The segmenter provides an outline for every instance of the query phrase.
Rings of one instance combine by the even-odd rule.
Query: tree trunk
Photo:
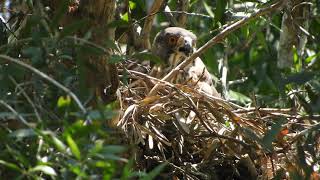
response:
[[[114,20],[114,16],[116,7],[115,0],[99,0],[93,1],[85,0],[81,0],[80,3],[79,9],[81,16],[85,18],[89,18],[90,25],[93,29],[92,39],[94,43],[103,46],[107,39],[110,40],[114,40],[114,28],[107,27],[108,24]],[[90,87],[94,89],[97,97],[99,97],[106,103],[115,100],[116,96],[116,92],[118,88],[119,84],[119,80],[117,68],[115,64],[108,63],[108,60],[112,52],[109,50],[105,55],[99,56],[90,57],[89,61],[88,61],[91,67],[88,71],[88,80]]]
[[[308,31],[309,25],[310,5],[305,2],[310,2],[307,0],[289,0],[286,5],[284,14],[282,18],[281,30],[278,51],[278,68],[287,68],[292,67],[293,63],[293,53],[294,55],[293,49],[294,45],[297,48],[298,54],[301,57],[303,54],[305,47],[306,42],[307,44],[307,35],[302,31]]]
[[[107,26],[114,20],[114,16],[116,8],[116,0],[97,0],[93,1],[85,0],[74,0],[74,2],[69,5],[69,14],[61,21],[62,25],[70,24],[74,21],[79,20],[87,20],[89,23],[89,27],[80,32],[80,37],[83,37],[84,33],[86,33],[89,28],[92,30],[92,36],[90,40],[95,44],[104,47],[107,40],[114,41],[114,29]],[[87,85],[89,89],[94,91],[95,95],[94,104],[98,98],[101,98],[105,104],[116,99],[116,92],[118,88],[119,84],[119,80],[117,68],[115,64],[108,63],[108,59],[112,53],[111,49],[107,49],[107,52],[103,55],[97,55],[91,56],[85,60],[86,78]],[[59,5],[63,1],[51,1],[51,5],[54,9],[58,9]]]

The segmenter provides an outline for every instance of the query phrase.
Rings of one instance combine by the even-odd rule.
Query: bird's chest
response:
[[[215,95],[213,96],[221,97],[220,96],[217,92],[213,86],[213,82],[210,74],[206,68],[204,64],[200,58],[196,58],[193,62],[189,64],[185,67],[184,68],[179,70],[176,75],[176,76],[170,81],[174,83],[187,85],[192,88],[194,88],[207,93],[210,95]],[[170,66],[165,69],[165,73],[169,73],[170,71],[176,67],[183,61],[188,57],[181,55],[173,54],[169,59],[169,65]]]
[[[187,58],[183,53],[178,53],[171,54],[168,60],[168,64],[169,63],[165,69],[164,73],[169,73],[171,70],[175,68],[182,62]],[[190,77],[188,72],[193,65],[194,64],[189,64],[184,68],[179,70],[179,71],[175,77],[170,81],[174,83],[184,84],[187,82]]]

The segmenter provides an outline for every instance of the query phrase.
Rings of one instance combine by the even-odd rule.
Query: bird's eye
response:
[[[169,44],[171,45],[175,45],[177,41],[177,37],[172,37],[174,36],[170,37],[169,38]]]

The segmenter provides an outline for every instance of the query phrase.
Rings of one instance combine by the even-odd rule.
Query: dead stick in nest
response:
[[[132,70],[128,70],[128,72],[134,75],[139,76],[143,78],[148,79],[152,81],[156,81],[157,85],[159,85],[159,87],[162,86],[166,85],[174,89],[178,89],[175,85],[167,81],[162,80],[158,79],[146,74],[136,71]],[[234,108],[242,109],[246,109],[245,108],[231,102],[229,102],[225,100],[218,97],[213,96],[203,92],[199,92],[199,95],[205,99],[215,100],[215,101],[219,102],[225,106],[230,106]]]
[[[227,27],[214,37],[201,47],[189,57],[188,58],[173,69],[161,80],[165,81],[169,81],[178,73],[180,69],[184,69],[187,65],[191,63],[198,57],[211,47],[216,44],[220,42],[228,35],[238,29],[252,20],[264,15],[265,15],[281,7],[282,7],[284,0],[281,0],[269,6],[270,7],[263,8],[254,13],[247,17],[243,18]],[[159,85],[157,83],[151,90],[148,95],[151,96],[156,94],[158,89],[159,89]]]
[[[175,88],[175,90],[189,101],[192,106],[192,111],[194,111],[196,115],[199,119],[202,125],[210,132],[207,137],[215,137],[229,140],[242,145],[247,148],[253,147],[252,146],[244,142],[229,136],[221,135],[214,131],[209,126],[202,117],[195,104],[189,96],[187,96],[182,92],[179,89]],[[195,137],[206,137],[202,135],[198,136]]]
[[[213,131],[212,131],[210,127],[207,127],[207,125],[202,118],[200,114],[197,110],[196,106],[192,100],[191,99],[192,108],[193,112],[194,110],[196,114],[199,119],[204,126],[204,127],[211,133],[198,136],[194,136],[197,137],[215,137],[229,140],[242,145],[245,147],[251,147],[250,145],[244,142],[229,136],[221,135]],[[127,70],[131,73],[135,75],[140,76],[144,78],[147,78],[151,80],[156,81],[159,83],[161,83],[170,87],[177,91],[180,94],[184,97],[188,99],[188,101],[190,101],[189,97],[183,94],[175,85],[170,83],[166,81],[160,80],[156,78],[150,76],[143,73],[131,70]],[[216,100],[220,100],[223,102],[231,103],[222,99],[210,96],[210,98],[214,98]],[[201,95],[204,95],[206,93],[201,93]],[[241,109],[244,109],[242,106]]]
[[[235,113],[244,113],[253,112],[257,110],[262,112],[273,113],[292,113],[293,111],[293,109],[289,108],[282,109],[278,108],[257,108],[259,109],[255,108],[244,108],[246,109],[241,109],[233,111]]]

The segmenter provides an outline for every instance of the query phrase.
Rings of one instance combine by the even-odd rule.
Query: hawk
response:
[[[168,27],[157,34],[154,40],[152,47],[152,53],[158,56],[165,62],[166,68],[164,69],[164,73],[167,73],[178,65],[189,56],[196,50],[196,42],[197,38],[195,34],[185,29],[178,27]],[[184,68],[178,76],[174,81],[180,83],[185,83],[189,86],[194,87],[198,90],[206,93],[213,96],[220,97],[220,95],[216,89],[213,85],[213,80],[211,76],[206,67],[200,58],[196,58],[193,63]]]

